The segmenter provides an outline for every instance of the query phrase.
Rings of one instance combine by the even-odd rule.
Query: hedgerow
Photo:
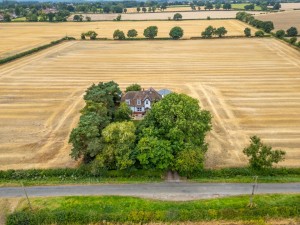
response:
[[[70,40],[75,40],[75,38],[71,37],[64,37],[64,38],[54,41],[53,41],[48,44],[31,49],[24,52],[19,53],[15,55],[7,57],[6,58],[0,59],[0,65],[7,63],[25,56],[35,53],[53,46],[62,43],[63,41]]]

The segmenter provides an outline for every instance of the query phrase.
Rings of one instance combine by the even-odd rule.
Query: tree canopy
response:
[[[153,105],[152,109],[147,114],[144,119],[139,125],[138,132],[137,158],[140,159],[140,163],[147,168],[150,165],[154,166],[151,160],[159,160],[150,158],[155,156],[150,152],[155,151],[162,151],[163,146],[166,146],[163,151],[165,155],[156,156],[161,159],[164,158],[170,160],[167,162],[162,162],[155,168],[161,168],[163,167],[168,169],[182,171],[179,165],[189,163],[178,156],[184,157],[193,151],[195,151],[203,156],[207,149],[207,145],[205,142],[205,135],[211,128],[211,116],[209,112],[204,110],[201,110],[198,103],[198,100],[192,98],[184,94],[171,93],[161,100]],[[195,170],[197,166],[191,166],[189,170]],[[199,161],[197,165],[201,166],[203,161]],[[146,146],[149,145],[153,147],[151,150]],[[180,153],[183,151],[187,151],[184,153]],[[145,155],[146,153],[151,155]]]
[[[144,31],[144,35],[146,38],[153,39],[157,36],[158,31],[158,27],[156,26],[151,26],[147,27]]]
[[[170,30],[169,34],[171,38],[176,40],[181,38],[183,36],[184,32],[182,28],[177,26],[175,27],[174,27]]]

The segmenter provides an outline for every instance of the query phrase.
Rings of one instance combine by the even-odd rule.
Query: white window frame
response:
[[[125,100],[127,105],[130,105],[130,99],[127,99]]]
[[[142,103],[143,102],[139,99],[137,99],[137,105],[141,105]]]
[[[142,112],[142,107],[137,107],[136,110],[137,108],[137,112]]]

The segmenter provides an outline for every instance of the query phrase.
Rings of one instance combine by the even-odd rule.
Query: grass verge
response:
[[[108,171],[95,171],[86,165],[78,168],[52,169],[11,170],[0,171],[0,186],[20,186],[22,182],[25,186],[42,185],[73,184],[89,184],[112,183],[131,183],[154,182],[164,181],[165,173],[166,172],[154,170],[140,170]],[[209,169],[204,169],[193,174],[188,177],[186,181],[197,182],[209,182],[213,183],[220,182],[249,183],[253,182],[253,176],[258,176],[258,183],[277,183],[300,182],[300,168],[276,168],[259,171],[252,170],[249,168],[225,168],[217,170]]]
[[[122,223],[127,222],[143,223],[148,222],[169,222],[227,220],[236,220],[249,221],[247,220],[294,218],[299,219],[300,211],[300,194],[283,195],[275,194],[270,195],[258,195],[254,197],[255,207],[248,207],[249,200],[249,196],[242,196],[184,202],[174,202],[150,200],[133,197],[120,197],[112,196],[98,197],[94,196],[86,197],[65,197],[43,198],[34,198],[30,200],[34,211],[30,211],[25,201],[19,205],[16,211],[8,216],[6,225],[25,224],[37,224],[41,225],[46,224],[77,224],[102,223],[103,221],[120,222]]]

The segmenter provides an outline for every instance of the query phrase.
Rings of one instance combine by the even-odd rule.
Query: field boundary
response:
[[[2,65],[13,61],[33,54],[41,51],[56,45],[60,44],[66,41],[72,40],[76,40],[74,38],[68,37],[64,37],[64,38],[54,41],[53,41],[48,44],[37,47],[23,52],[18,53],[14,55],[1,59],[0,60],[0,65]]]

